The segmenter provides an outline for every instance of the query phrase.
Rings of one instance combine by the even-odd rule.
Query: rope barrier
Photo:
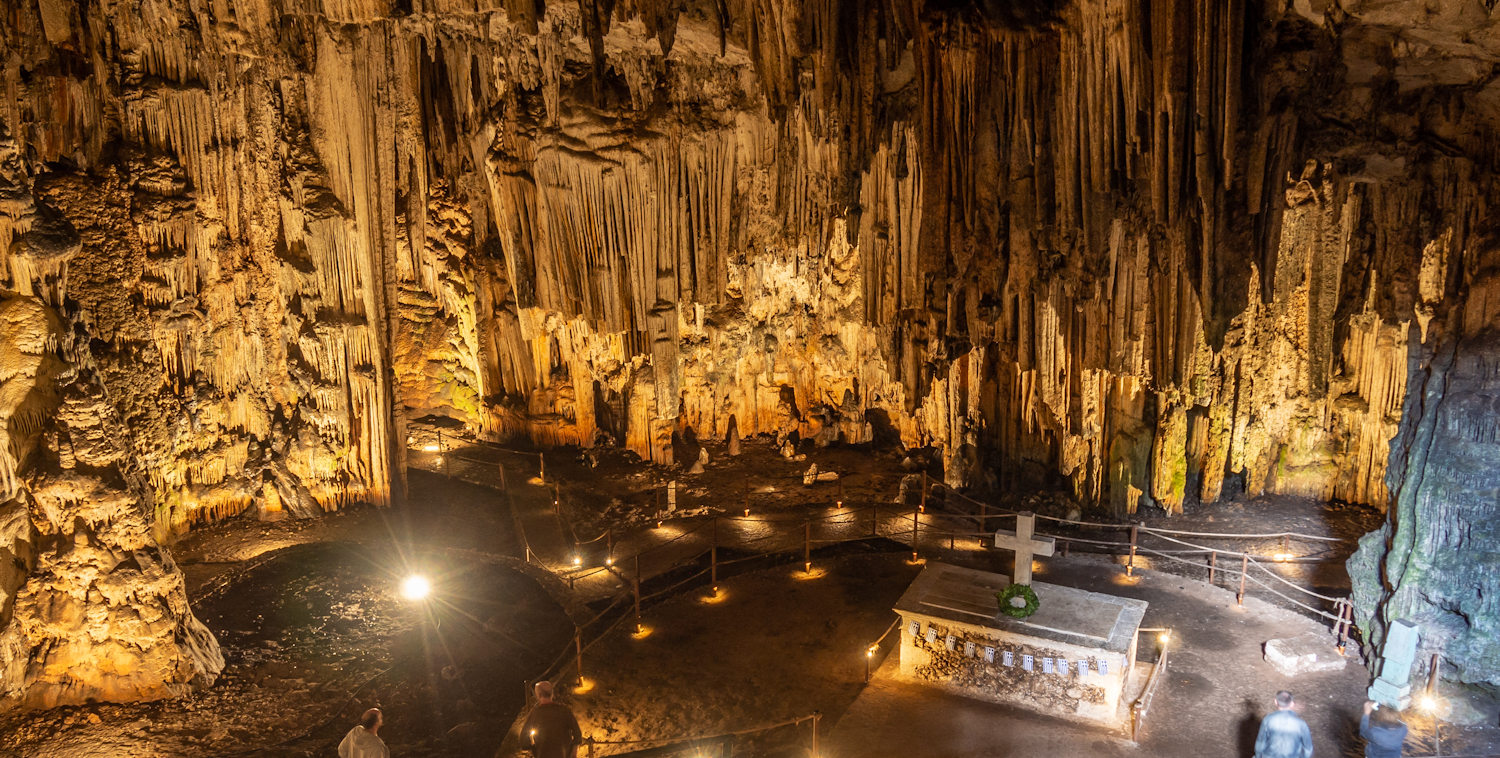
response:
[[[1225,550],[1214,551],[1208,548],[1161,535],[1155,535],[1161,538],[1175,543],[1203,550],[1209,550],[1213,552],[1247,558],[1251,564],[1260,568],[1274,578],[1292,588],[1327,602],[1337,602],[1337,598],[1328,597],[1295,585],[1268,569],[1253,556],[1247,553]]]
[[[1287,537],[1291,537],[1313,541],[1336,542],[1344,542],[1349,541],[1342,538],[1313,536],[1295,532],[1287,532],[1263,534],[1237,534],[1192,532],[1176,530],[1166,530],[1142,525],[1138,529],[1161,536],[1167,534],[1219,538],[1254,539],[1271,539]]]
[[[1314,608],[1281,593],[1275,590],[1247,572],[1242,572],[1236,569],[1228,568],[1218,569],[1229,574],[1239,573],[1268,591],[1308,611],[1325,618],[1336,621],[1337,617],[1324,611]],[[1193,566],[1197,568],[1205,568],[1200,565],[1177,557],[1146,548],[1139,548],[1140,552],[1159,556],[1162,558]]]

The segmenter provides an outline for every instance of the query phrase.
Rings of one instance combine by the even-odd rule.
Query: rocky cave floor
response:
[[[584,666],[593,690],[572,695],[591,734],[618,739],[739,729],[820,710],[837,755],[875,755],[879,750],[851,735],[875,733],[838,723],[903,723],[935,728],[998,724],[1077,754],[1111,755],[1138,750],[1108,736],[987,706],[909,692],[882,678],[864,688],[861,651],[892,619],[889,609],[918,569],[903,542],[911,525],[906,506],[894,504],[903,479],[928,464],[922,456],[853,448],[803,449],[808,460],[785,460],[768,441],[747,440],[737,458],[712,445],[705,473],[641,465],[624,454],[547,453],[545,479],[537,478],[535,454],[450,444],[437,452],[413,451],[410,507],[386,511],[357,507],[314,521],[260,521],[247,516],[200,528],[173,547],[198,616],[218,635],[229,667],[213,688],[181,701],[128,705],[98,705],[8,716],[0,725],[0,751],[22,756],[328,756],[361,709],[379,703],[388,713],[384,737],[398,756],[493,755],[523,706],[523,685],[571,647],[573,626],[629,595],[629,569],[603,566],[608,544],[620,559],[651,547],[641,569],[647,592],[663,594],[645,606],[650,635],[637,641],[621,623],[589,649]],[[1117,582],[1123,557],[1085,554],[1081,545],[1070,556],[1042,560],[1039,578],[1145,597],[1154,604],[1147,623],[1191,630],[1147,739],[1151,755],[1202,755],[1192,746],[1213,743],[1241,755],[1248,694],[1287,685],[1259,659],[1258,645],[1288,629],[1323,627],[1251,595],[1251,615],[1231,610],[1234,589],[1222,573],[1211,588],[1204,568],[1140,557],[1146,578],[1128,586]],[[1285,498],[1238,499],[1171,517],[1141,513],[1144,523],[1210,532],[1296,532],[1354,538],[1380,523],[1375,511]],[[976,550],[972,521],[950,518],[940,490],[931,496],[919,543],[924,558],[1006,570],[1010,554]],[[1357,755],[1348,719],[1367,677],[1358,661],[1339,675],[1291,686],[1320,693],[1314,707],[1321,743]],[[1298,561],[1274,565],[1288,578],[1342,596],[1349,585],[1340,565],[1354,545],[1323,546],[1295,545]],[[694,575],[713,514],[724,560],[750,559],[723,569],[721,603],[705,603],[707,578]],[[1495,728],[1447,729],[1443,746],[1477,754],[1500,749]],[[806,729],[768,734],[741,754],[794,755],[807,736]],[[431,606],[405,602],[394,589],[412,571],[434,578]],[[1066,497],[1031,495],[992,502],[1065,518]],[[978,746],[973,736],[954,740],[947,755],[997,755],[1004,741]],[[1408,752],[1430,755],[1431,722],[1418,720]],[[656,525],[666,485],[678,481],[678,510]],[[812,462],[844,479],[804,486],[801,476]],[[806,535],[814,534],[815,577],[803,577],[801,548]],[[1057,534],[1097,540],[1105,530],[1048,529]],[[1277,552],[1280,540],[1265,540],[1250,552]],[[697,460],[696,447],[684,444],[678,459]],[[1474,701],[1492,725],[1494,704]],[[1254,630],[1221,630],[1246,623],[1256,617]]]

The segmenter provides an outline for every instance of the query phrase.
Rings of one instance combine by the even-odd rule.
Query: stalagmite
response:
[[[735,418],[732,414],[728,419],[726,432],[727,442],[727,455],[733,457],[741,454],[741,443]]]

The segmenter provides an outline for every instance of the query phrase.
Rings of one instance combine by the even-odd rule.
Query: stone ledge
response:
[[[1340,655],[1333,644],[1320,635],[1305,633],[1296,637],[1283,639],[1273,639],[1266,642],[1264,648],[1264,659],[1281,674],[1291,677],[1307,673],[1342,670],[1347,665],[1347,659]]]

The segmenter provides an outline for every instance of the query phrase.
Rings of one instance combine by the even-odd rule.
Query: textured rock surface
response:
[[[0,272],[7,290],[57,311],[76,372],[57,428],[18,448],[41,430],[24,409],[9,420],[0,481],[30,491],[31,526],[6,527],[9,549],[37,576],[28,529],[76,536],[75,527],[39,515],[46,491],[107,489],[118,508],[143,512],[151,542],[118,536],[118,550],[150,549],[199,521],[256,509],[307,517],[354,502],[385,504],[402,498],[407,416],[442,413],[491,438],[589,446],[606,440],[667,464],[673,433],[762,435],[859,442],[878,437],[937,448],[952,486],[1062,484],[1085,506],[1125,514],[1150,501],[1170,510],[1242,489],[1388,504],[1392,481],[1411,504],[1394,511],[1392,586],[1365,589],[1366,612],[1399,584],[1407,565],[1446,577],[1437,548],[1492,504],[1462,500],[1479,471],[1424,485],[1424,463],[1405,460],[1435,397],[1423,354],[1468,356],[1473,398],[1492,382],[1474,341],[1493,320],[1487,259],[1500,32],[1480,2],[1083,1],[1036,4],[770,0],[452,3],[445,0],[102,4],[0,0]],[[124,441],[102,476],[78,452],[117,430]],[[1500,647],[1469,629],[1479,675],[1500,680]],[[1412,609],[1495,602],[1475,593],[1445,599],[1412,588]],[[1468,434],[1478,463],[1492,443],[1479,422]],[[139,568],[171,574],[164,552]]]

